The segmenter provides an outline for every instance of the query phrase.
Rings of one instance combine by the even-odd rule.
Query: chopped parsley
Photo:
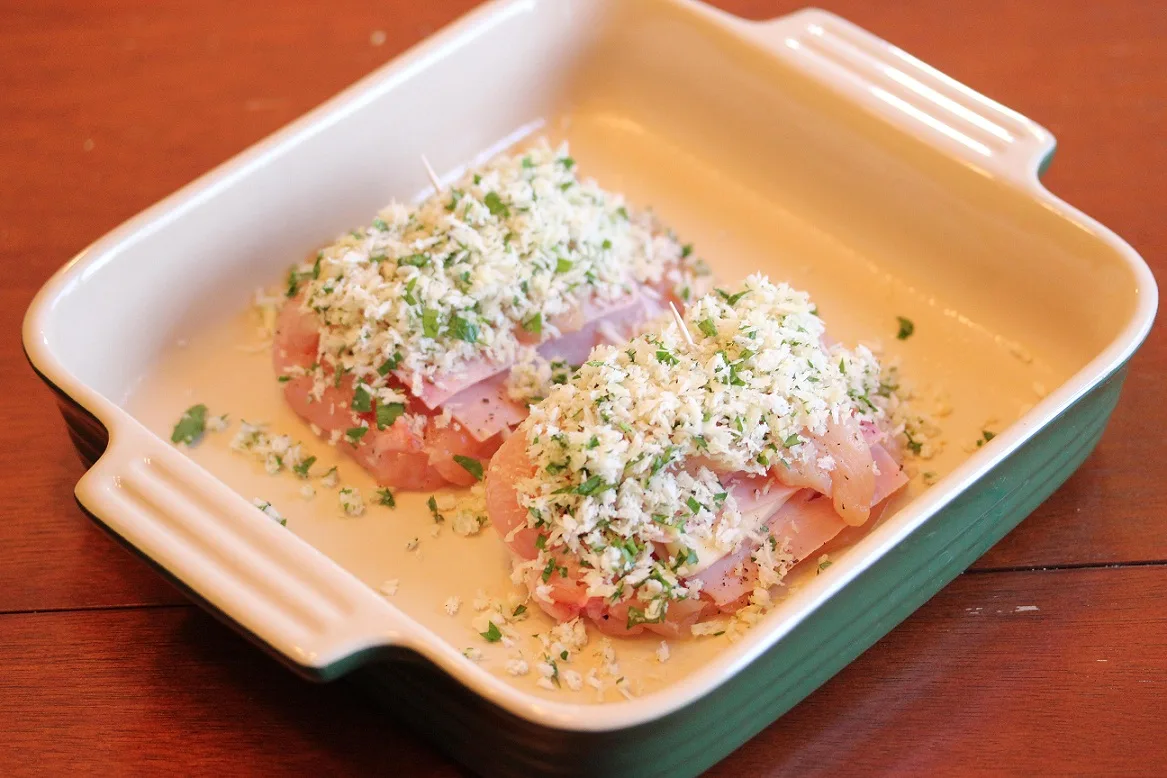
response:
[[[502,633],[498,626],[492,621],[488,621],[488,630],[479,634],[487,641],[492,643],[498,642],[503,638]]]
[[[379,430],[385,429],[393,425],[400,416],[404,414],[406,406],[402,403],[378,403],[376,410],[376,423]]]
[[[510,209],[502,200],[497,192],[491,191],[484,196],[483,202],[492,215],[501,218],[507,218],[510,214]]]
[[[187,409],[182,415],[173,430],[171,437],[172,443],[190,446],[202,438],[206,428],[206,419],[207,407],[201,403]]]
[[[521,327],[527,332],[538,335],[542,333],[543,320],[542,319],[542,313],[539,312],[522,322]]]
[[[366,413],[372,411],[372,397],[368,390],[364,385],[358,384],[354,392],[351,409],[359,413]]]
[[[377,490],[375,493],[378,499],[378,504],[386,507],[393,508],[396,506],[394,495],[389,488],[385,487]]]
[[[293,466],[293,472],[301,478],[305,479],[309,477],[309,471],[311,467],[317,460],[317,456],[309,456],[301,461],[300,463]]]
[[[450,331],[454,338],[470,343],[474,343],[478,342],[479,330],[478,326],[467,319],[454,315],[450,321]]]
[[[914,324],[911,320],[901,316],[897,316],[899,328],[896,336],[898,340],[907,340],[914,332]]]
[[[369,430],[369,427],[360,426],[348,428],[345,433],[345,439],[351,444],[355,446],[358,445],[361,440]]]
[[[480,460],[462,455],[454,455],[452,459],[478,481],[483,480],[483,466]]]

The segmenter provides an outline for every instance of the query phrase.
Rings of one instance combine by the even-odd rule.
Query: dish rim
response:
[[[371,592],[383,604],[377,616],[376,642],[349,646],[333,662],[319,665],[297,659],[258,632],[237,623],[306,676],[324,676],[341,664],[342,672],[373,657],[379,648],[412,649],[473,693],[528,721],[562,730],[596,732],[616,730],[650,722],[694,703],[748,666],[907,537],[1124,365],[1144,340],[1155,318],[1158,292],[1151,270],[1131,246],[1105,227],[1048,191],[1037,178],[1053,149],[1053,137],[1037,125],[1009,111],[1032,132],[1032,149],[1042,153],[1027,170],[1000,176],[1001,182],[1083,229],[1105,244],[1130,271],[1137,294],[1133,312],[1116,337],[1100,352],[1039,403],[902,510],[896,529],[865,536],[863,561],[834,575],[815,579],[806,588],[806,606],[788,618],[759,629],[765,637],[728,646],[706,666],[645,697],[601,704],[551,701],[523,691],[464,658],[451,644],[414,622],[408,614]],[[400,55],[301,117],[218,166],[101,237],[56,271],[33,299],[23,322],[22,338],[27,359],[44,380],[99,421],[109,433],[110,444],[98,463],[120,454],[147,451],[154,441],[169,446],[120,406],[77,378],[47,342],[54,309],[85,276],[116,260],[121,250],[172,222],[261,167],[277,162],[282,154],[321,129],[343,119],[386,90],[424,70],[433,61],[515,15],[534,8],[544,0],[495,0],[482,6]],[[689,0],[657,0],[737,38],[742,45],[770,51],[775,45],[758,34],[778,23],[846,22],[824,11],[804,10],[763,22],[750,22]],[[131,547],[137,548],[108,523],[99,499],[83,491],[84,477],[77,488],[77,499],[87,511]],[[913,140],[955,155],[934,136],[901,127]],[[341,566],[318,553],[321,572],[352,577]],[[293,534],[272,532],[273,543],[310,545]],[[829,73],[818,72],[824,90],[835,86]],[[1008,110],[962,87],[993,109]],[[189,468],[207,473],[188,459]]]

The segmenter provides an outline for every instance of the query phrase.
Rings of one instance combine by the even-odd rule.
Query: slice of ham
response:
[[[769,533],[780,543],[785,542],[796,562],[804,559],[848,526],[835,511],[832,501],[808,489],[802,489],[772,515],[766,523]],[[758,574],[757,564],[750,558],[757,547],[754,543],[744,543],[739,549],[723,558],[695,577],[703,582],[702,594],[715,602],[723,611],[732,612],[744,604],[743,600],[755,587]]]
[[[559,359],[575,366],[586,361],[592,349],[607,340],[623,341],[635,334],[643,324],[659,312],[660,308],[655,301],[644,295],[634,295],[630,303],[604,309],[605,313],[582,325],[572,321],[577,328],[536,348],[541,357],[550,361]],[[527,415],[527,406],[510,398],[507,392],[508,369],[504,367],[498,372],[486,377],[448,397],[439,404],[445,410],[479,441],[484,441],[522,421]]]
[[[544,343],[539,349],[542,354],[546,348],[576,332],[590,333],[575,341],[569,341],[567,348],[578,354],[582,343],[590,341],[583,351],[583,359],[596,343],[595,337],[601,321],[607,321],[612,326],[632,326],[646,320],[649,307],[643,294],[635,292],[615,301],[605,302],[590,300],[568,314],[556,318],[553,322],[561,332],[560,338]],[[475,359],[460,365],[456,373],[421,382],[420,391],[413,393],[428,407],[436,410],[464,390],[497,374],[504,373],[513,365],[513,361],[493,361],[485,359]],[[408,371],[400,370],[393,374],[404,383],[412,387],[412,376]]]

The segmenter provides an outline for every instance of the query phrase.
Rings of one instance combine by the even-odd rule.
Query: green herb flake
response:
[[[293,467],[293,471],[301,478],[307,479],[309,476],[309,471],[311,467],[317,460],[317,456],[309,456]]]
[[[355,390],[351,406],[352,410],[361,413],[366,413],[372,411],[372,396],[364,385],[358,385]]]
[[[189,446],[193,445],[202,437],[206,428],[206,419],[207,407],[200,403],[187,409],[182,415],[172,431],[171,441],[176,444],[180,443]]]
[[[435,496],[431,495],[428,499],[426,504],[430,511],[433,519],[435,523],[442,523],[445,517],[439,512]]]
[[[541,335],[543,325],[542,314],[540,311],[522,322],[522,328],[527,332],[537,335]]]
[[[509,217],[509,207],[504,203],[496,192],[490,191],[484,197],[483,202],[492,215],[501,218],[505,218]]]
[[[802,442],[801,437],[796,433],[791,435],[784,439],[783,444],[785,447],[789,448],[799,444]]]
[[[458,315],[455,315],[451,318],[449,327],[452,335],[458,339],[472,344],[477,342],[479,334],[479,327],[474,323]]]
[[[394,495],[389,488],[381,488],[375,492],[378,504],[384,506],[391,508],[395,508],[396,504]]]
[[[558,161],[566,170],[570,170],[574,167],[575,161],[572,157],[568,156],[569,157],[563,157],[558,159]]]
[[[287,383],[292,380],[292,376],[288,375],[282,375],[277,378],[278,383]]]
[[[488,630],[479,634],[487,641],[492,643],[499,642],[502,638],[502,634],[500,629],[492,621],[488,621]]]
[[[593,475],[581,484],[575,489],[575,493],[586,496],[596,495],[615,487],[611,484],[607,484],[599,475]]]
[[[525,604],[521,604],[515,608],[512,614],[512,618],[518,617],[524,614],[527,610],[527,606]]]
[[[900,340],[907,340],[914,332],[914,324],[911,320],[901,316],[897,316],[899,328],[896,338]]]
[[[436,309],[424,308],[422,314],[422,318],[423,334],[429,338],[436,338],[439,333],[439,313]]]
[[[347,429],[345,435],[346,440],[351,444],[355,446],[358,445],[361,440],[369,430],[369,427],[359,426]]]
[[[483,481],[483,464],[477,459],[461,455],[454,455],[452,459],[478,481]]]
[[[725,300],[728,305],[731,306],[735,305],[737,301],[749,293],[750,290],[744,290],[735,294],[731,294],[721,289],[715,289],[716,293]]]
[[[383,430],[393,425],[400,416],[404,414],[406,406],[402,403],[378,403],[376,410],[376,422],[378,430]]]
[[[568,272],[572,269],[573,265],[572,261],[560,256],[557,260],[555,272],[560,274]]]
[[[692,495],[687,498],[686,503],[692,513],[695,515],[705,508],[704,506]]]
[[[397,262],[398,266],[423,267],[429,264],[430,258],[424,254],[418,253],[398,258]]]
[[[829,559],[825,559],[818,563],[817,569],[820,573],[824,571],[832,565],[832,561]]]
[[[403,358],[400,352],[395,352],[392,357],[386,360],[377,370],[378,374],[384,377],[397,368]]]
[[[698,325],[699,330],[708,337],[712,338],[718,336],[718,331],[715,324],[711,318],[704,318]]]
[[[658,349],[655,355],[657,360],[663,364],[672,366],[678,364],[679,360],[670,351],[663,349]]]

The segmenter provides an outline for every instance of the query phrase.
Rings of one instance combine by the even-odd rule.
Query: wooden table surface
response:
[[[36,289],[64,261],[115,225],[295,117],[464,12],[475,0],[359,2],[81,0],[28,3],[0,2],[0,263],[0,376],[0,774],[86,772],[299,773],[453,775],[462,771],[342,683],[320,687],[301,682],[206,615],[91,525],[74,503],[71,491],[82,470],[49,394],[25,364],[19,344],[20,319]],[[1167,485],[1163,437],[1167,427],[1167,334],[1159,327],[1133,362],[1123,399],[1100,446],[1076,475],[1002,543],[841,674],[714,769],[714,775],[864,773],[1167,773]],[[1167,5],[1160,0],[898,0],[823,0],[819,2],[1051,129],[1060,142],[1049,188],[1126,237],[1161,276],[1167,268],[1167,140]],[[799,7],[784,0],[724,0],[720,4],[748,18],[768,18]]]

